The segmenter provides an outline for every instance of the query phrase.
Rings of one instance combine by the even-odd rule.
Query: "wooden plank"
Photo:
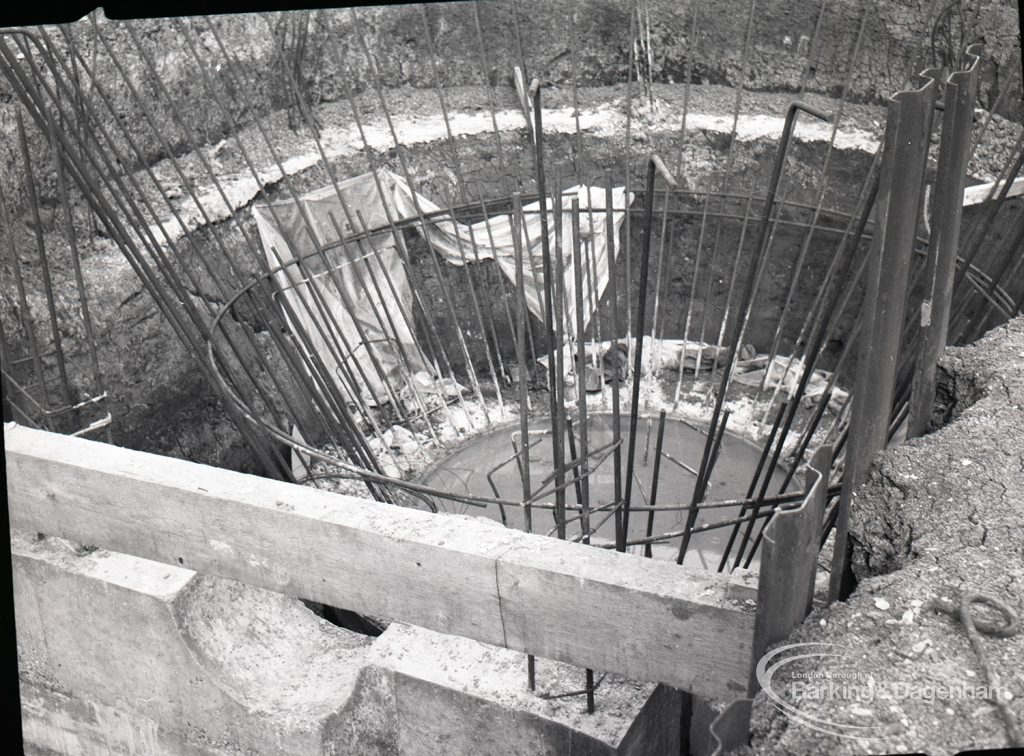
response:
[[[728,579],[716,574],[690,571],[672,564],[514,531],[487,520],[408,509],[7,424],[5,438],[11,526],[173,564],[351,610],[382,616],[590,668],[668,684],[704,696],[733,698],[749,678],[754,612],[727,597]]]
[[[1000,181],[998,182],[989,182],[968,187],[965,188],[963,194],[963,206],[968,206],[978,204],[988,201],[990,195],[997,196],[1004,186],[1006,181]],[[1024,194],[1024,177],[1019,177],[1013,181],[1007,193],[1007,197],[1012,197]]]

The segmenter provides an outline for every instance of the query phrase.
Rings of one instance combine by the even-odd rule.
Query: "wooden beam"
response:
[[[356,611],[385,617],[590,668],[663,683],[704,696],[730,699],[745,692],[750,670],[755,612],[727,596],[728,578],[663,562],[506,529],[494,522],[467,516],[441,515],[361,499],[7,424],[5,438],[11,526],[172,564]]]
[[[963,197],[963,205],[968,206],[982,203],[987,201],[990,195],[998,195],[1005,186],[1005,181],[989,182],[964,188]],[[1014,180],[1007,191],[1007,198],[1024,194],[1024,176]]]

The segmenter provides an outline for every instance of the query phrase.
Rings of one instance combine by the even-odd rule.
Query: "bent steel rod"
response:
[[[667,532],[659,535],[631,540],[626,545],[630,546],[647,545],[676,539],[681,537],[686,538],[696,534],[746,523],[753,523],[760,519],[766,519],[775,510],[763,512],[759,514],[752,514],[739,518],[714,523],[710,523],[684,530]],[[784,511],[788,509],[797,509],[802,502],[795,500],[779,508]],[[601,548],[612,548],[612,544],[600,544]]]
[[[572,479],[571,484],[576,494],[577,510],[581,512],[581,523],[583,519],[583,512],[586,511],[586,518],[589,522],[589,508],[585,506],[582,489],[582,480],[579,469],[584,460],[578,453],[572,418],[566,417],[566,430],[569,458],[567,469],[571,471]],[[586,529],[582,529],[582,536],[585,544],[589,542],[589,536]],[[566,504],[567,511],[572,507]],[[571,483],[566,482],[567,487]]]
[[[563,443],[560,469],[562,473],[562,485],[565,486],[565,449],[564,442],[567,417],[565,376],[569,373],[565,363],[567,347],[571,361],[573,355],[571,338],[572,324],[567,321],[568,316],[565,261],[562,254],[564,248],[563,197],[558,188],[561,184],[561,176],[556,171],[552,199],[554,242],[552,291],[553,295],[553,308],[554,340],[558,347],[556,354],[556,373],[559,378],[557,385],[557,404],[560,415],[558,421]],[[564,501],[562,509],[564,515]]]
[[[174,271],[166,267],[167,262],[157,242],[132,197],[137,196],[142,204],[150,211],[155,221],[160,219],[131,174],[127,174],[127,180],[134,185],[134,195],[117,194],[125,190],[119,173],[120,167],[112,167],[109,157],[104,151],[82,150],[87,159],[95,166],[97,160],[95,152],[107,163],[109,172],[104,173],[102,169],[91,175],[78,164],[78,153],[72,151],[66,138],[66,130],[54,128],[53,132],[57,136],[66,154],[71,173],[82,190],[84,196],[104,224],[147,290],[152,294],[173,326],[183,324],[173,298],[165,298],[163,287],[159,286],[153,271],[143,259],[134,257],[138,251],[132,238],[118,221],[104,214],[109,207],[101,197],[93,176],[98,174],[107,183],[112,201],[120,206],[125,217],[138,219],[134,225],[145,229],[142,234],[134,236],[135,240],[147,246],[174,292],[177,280]],[[205,333],[207,319],[201,315],[191,301],[186,298],[176,300],[200,333]],[[266,449],[251,436],[244,425],[240,425],[240,431],[268,469],[281,469],[284,465],[277,465],[268,458]],[[196,333],[185,327],[182,331],[175,331],[206,373],[199,344],[194,341]],[[118,149],[99,120],[95,120],[96,129],[95,134],[103,136],[109,143],[112,152],[117,153]],[[55,58],[48,56],[38,39],[29,34],[25,35],[37,46],[49,62],[49,68],[56,74]],[[167,235],[166,229],[161,223],[160,228],[168,244],[169,251],[180,262],[173,240]],[[66,78],[56,75],[54,81],[56,86],[67,90]],[[109,104],[101,87],[95,86],[96,90],[105,104]],[[87,116],[96,119],[90,102],[86,103]],[[59,99],[53,99],[60,117],[64,118]],[[57,96],[41,78],[41,83],[52,98]],[[239,417],[228,407],[233,422],[239,423]],[[43,30],[39,30],[49,45],[54,46]],[[137,149],[129,133],[128,142],[132,149]],[[270,450],[281,463],[280,455],[274,450]],[[117,192],[110,185],[112,179],[118,187]],[[61,65],[67,73],[67,65],[61,61]],[[109,221],[113,221],[117,228],[112,228]],[[131,207],[125,208],[125,198]],[[36,68],[30,57],[30,65]],[[40,121],[41,128],[46,126]],[[124,124],[118,124],[124,130]]]
[[[321,161],[327,173],[339,203],[348,211],[335,172],[328,159],[319,135],[320,130],[315,118],[305,105],[305,99],[290,67],[286,67],[286,80],[299,107],[299,113],[309,128]],[[391,401],[401,417],[400,401],[384,370],[359,318],[353,318],[352,322],[373,368],[388,394]],[[307,225],[307,233],[317,250],[320,262],[326,269],[348,312],[355,312],[348,294],[337,273],[336,268],[323,252],[321,234],[317,234],[313,225]],[[332,331],[340,328],[324,294],[314,282],[312,276],[305,274],[309,282],[308,288],[323,304],[321,309],[327,316],[327,321]],[[265,137],[284,180],[292,193],[297,208],[307,224],[311,221],[303,207],[300,196],[295,194],[284,174],[284,168],[276,158],[277,153],[269,139]],[[381,404],[360,360],[356,359],[355,364],[375,405]],[[284,52],[273,28],[273,23],[266,14],[262,14],[278,54],[284,59]],[[369,411],[364,412],[382,444],[387,448],[378,425]],[[343,334],[339,333],[345,346],[346,361],[360,345],[350,348]],[[378,323],[383,330],[385,325],[378,316]],[[272,213],[277,223],[276,211],[271,208]],[[358,392],[358,386],[353,386],[353,393]],[[338,228],[339,238],[343,235]]]
[[[516,344],[519,369],[519,407],[521,436],[525,442],[526,448],[521,457],[520,465],[523,498],[526,503],[524,511],[524,521],[527,532],[532,532],[532,513],[529,503],[531,489],[530,476],[529,443],[529,404],[527,371],[525,351],[527,310],[523,269],[522,212],[520,195],[517,191],[513,196],[512,232],[515,263],[515,284],[517,296],[517,335]],[[527,659],[529,691],[535,690],[535,658],[529,654]]]
[[[832,398],[832,390],[828,389],[823,392],[811,418],[803,430],[794,451],[785,477],[779,489],[781,495],[788,486],[796,471],[802,463],[804,456],[814,434],[820,424],[822,417]]]
[[[460,216],[469,216],[473,219],[485,220],[495,214],[510,214],[512,201],[508,198],[493,198],[486,200],[479,200],[454,207],[456,214]],[[346,236],[348,242],[356,242],[381,233],[415,228],[421,223],[418,217],[394,218],[390,221]],[[703,210],[690,210],[683,207],[669,207],[667,211],[670,218],[679,220],[692,217],[703,217]],[[705,193],[677,188],[672,191],[655,190],[655,197],[694,198]],[[848,213],[834,209],[821,211],[831,222],[848,224],[853,216]],[[778,217],[772,222],[779,227],[809,228],[808,222]],[[721,212],[715,212],[709,217],[719,217],[725,220],[750,221],[751,217],[748,209],[745,214]],[[749,192],[744,194],[722,193],[720,197],[752,203],[755,199],[761,203],[764,199]],[[447,208],[422,213],[424,220],[447,220],[451,214]],[[830,225],[817,225],[814,232],[841,237],[845,232],[843,228]],[[815,207],[787,198],[785,204],[789,209],[813,211]],[[614,212],[625,213],[626,217],[643,213],[643,208],[627,208]],[[323,249],[328,252],[342,246],[340,241],[324,242]],[[916,241],[920,248],[916,253],[920,255],[927,244],[927,238],[918,235]],[[540,200],[536,193],[520,193],[523,201]],[[985,277],[982,272],[971,266],[969,275]],[[539,214],[539,209],[523,209],[526,216]],[[865,238],[870,239],[873,235],[865,231]],[[364,150],[373,148],[364,143]]]
[[[8,245],[18,300],[18,318],[28,341],[31,360],[35,374],[36,381],[40,386],[44,403],[49,406],[48,392],[40,349],[35,332],[35,322],[27,299],[27,295],[17,253],[14,235],[14,228],[9,213],[6,199],[3,192],[0,192],[0,222],[3,226]],[[5,360],[4,367],[10,367]]]
[[[608,256],[609,278],[608,284],[612,321],[612,336],[609,343],[609,353],[619,354],[619,342],[621,325],[619,315],[616,256],[615,257],[616,240],[613,210],[612,174],[608,170],[605,181],[606,233],[608,244]],[[622,498],[621,431],[620,394],[620,377],[617,368],[611,377],[612,413],[612,430],[613,440],[616,444],[613,456],[613,499],[615,506],[614,520],[616,548],[620,552],[625,550],[625,535],[622,529],[622,518],[620,505]],[[628,192],[625,201],[628,203]]]
[[[693,56],[687,53],[685,66],[682,111],[677,138],[676,160],[674,165],[675,175],[680,175],[683,169],[683,156],[686,139],[686,129],[690,106],[693,69]],[[664,278],[665,284],[665,299],[667,302],[671,281],[670,271],[672,260],[672,251],[674,247],[676,222],[677,216],[673,213],[669,244],[668,245],[670,253]],[[692,13],[688,39],[688,45],[692,45],[697,36],[699,5],[695,3],[692,7]],[[654,321],[652,325],[652,337],[654,337],[658,320],[658,299],[656,298]],[[664,217],[668,218],[670,202],[666,196],[663,206]],[[676,399],[673,407],[678,406],[678,398],[679,390],[677,386]],[[668,319],[667,313],[663,313],[663,321]],[[663,220],[662,229],[662,234],[664,237],[665,229]],[[663,322],[661,333],[664,334],[665,323]],[[683,370],[680,364],[680,376]]]
[[[519,193],[513,193],[512,234],[516,268],[517,316],[518,335],[517,342],[517,357],[519,364],[519,408],[521,437],[528,442],[529,434],[529,402],[525,347],[525,322],[528,317],[525,292],[525,282],[523,272],[523,258],[521,201]],[[529,455],[528,451],[522,455],[521,468],[524,501],[529,501],[531,494]],[[524,511],[525,523],[527,532],[532,532],[532,513],[528,504]]]
[[[733,171],[739,117],[746,89],[746,79],[753,39],[757,0],[751,0],[747,15],[743,50],[741,55],[739,80],[734,99],[732,123],[720,191],[725,191]],[[722,225],[720,217],[716,218],[714,239],[710,250],[706,274],[708,279],[707,295],[709,298],[714,277],[714,263],[717,258]],[[700,237],[696,254],[693,287],[695,293],[698,277],[697,268],[703,243],[710,193],[706,199]],[[711,308],[710,299],[706,299],[702,314],[701,334],[705,332],[708,312]],[[703,336],[697,346],[696,366],[699,370],[703,355]],[[721,210],[725,210],[726,200],[723,195],[719,200],[718,206]],[[688,326],[684,334],[684,339],[688,338]],[[688,306],[687,321],[690,315]]]
[[[74,226],[73,210],[68,192],[64,168],[64,162],[55,133],[55,127],[51,119],[49,123],[49,138],[55,162],[58,192],[64,218],[66,235],[73,269],[93,382],[94,391],[97,396],[105,393],[99,364],[92,320],[82,271],[80,254]],[[112,444],[110,425],[105,427],[105,441]]]
[[[827,116],[821,111],[799,102],[789,105],[775,161],[757,237],[753,249],[753,256],[745,285],[740,308],[735,320],[727,356],[712,415],[711,428],[716,428],[723,409],[723,405],[738,351],[741,336],[752,306],[752,301],[766,249],[765,242],[767,237],[771,215],[788,147],[799,111],[803,111],[827,121]],[[705,468],[711,452],[712,433],[708,433],[700,467]],[[681,564],[688,542],[685,538],[676,561]]]
[[[399,140],[390,111],[384,98],[380,74],[376,62],[368,48],[363,27],[366,24],[354,8],[350,8],[360,47],[367,62],[374,90],[386,119],[404,179],[411,191],[412,204],[430,250],[430,260],[448,310],[449,316],[453,322],[457,322],[448,288],[438,262],[438,253],[430,235],[426,233],[426,222],[409,166],[405,148]],[[472,361],[461,329],[456,328],[457,341],[481,404],[483,400],[472,367]],[[455,374],[443,343],[435,331],[435,336],[448,369],[449,377],[455,382]],[[417,299],[428,321],[428,325],[432,324],[432,318],[419,297],[417,289],[413,287],[413,294]],[[383,189],[377,178],[377,185],[386,213],[390,214]],[[458,394],[458,399],[464,411],[468,412],[461,390]]]
[[[1012,268],[1014,273],[1021,262],[1021,250],[1024,250],[1024,213],[1020,213],[1014,235],[1004,249],[1002,264],[998,272],[992,275],[990,284],[982,294],[984,300],[981,304],[981,309],[974,314],[975,321],[960,330],[960,338],[971,342],[984,332],[985,326],[992,312],[993,304],[992,296],[998,284],[1005,280],[1011,280],[1008,274]]]
[[[407,227],[412,228],[419,222],[416,218],[402,219],[393,217],[387,197],[378,173],[376,154],[369,144],[360,114],[351,90],[342,82],[343,90],[350,107],[355,125],[358,131],[371,173],[386,216],[386,223],[383,227],[362,233],[372,240],[371,234],[389,231],[399,252],[399,258],[407,277],[411,278],[411,263],[401,251],[403,243],[400,230]],[[436,362],[439,355],[451,374],[450,360],[437,332],[433,317],[423,304],[418,288],[412,287],[413,303],[418,306],[427,325],[424,346],[431,355],[436,371],[441,374]],[[399,310],[412,332],[416,332],[413,322],[412,311],[404,305],[390,276],[385,276]],[[423,404],[418,388],[412,387],[419,404]],[[445,402],[442,407],[449,420],[453,418]],[[427,412],[426,421],[431,430],[431,434],[437,438]],[[375,246],[371,241],[371,247],[378,259],[378,264],[383,265]],[[339,66],[341,60],[339,52],[331,46]],[[351,234],[350,241],[360,241],[360,234]],[[432,215],[439,217],[444,213],[440,211]],[[332,245],[328,244],[323,247],[329,250]]]
[[[64,151],[69,171],[87,201],[117,244],[156,302],[164,305],[160,310],[166,314],[182,341],[199,362],[201,370],[205,371],[196,334],[204,332],[205,321],[185,295],[177,294],[182,305],[195,330],[189,328],[163,287],[158,285],[156,276],[139,252],[136,241],[141,242],[162,265],[166,264],[158,243],[149,228],[131,194],[126,194],[120,174],[103,150],[82,150],[85,156],[95,167],[101,158],[106,162],[106,170],[97,167],[95,174],[88,171],[78,162],[78,153],[70,147],[65,129],[54,132]],[[50,120],[46,117],[43,95],[16,63],[11,58],[5,44],[0,50],[7,61],[9,81],[42,130]],[[23,56],[63,120],[72,118],[64,112],[61,102],[69,101],[57,95],[40,72],[27,46],[17,41]],[[57,72],[56,58],[50,56],[40,40],[31,32],[16,30],[10,33],[22,35],[36,47],[52,71]],[[95,177],[102,176],[110,192],[110,200],[120,207],[122,213],[115,216],[105,196],[100,192]],[[130,234],[120,221],[121,217],[141,219],[137,227],[144,229],[142,234]],[[274,468],[262,446],[254,445],[257,454],[270,470]],[[56,75],[54,79],[55,86],[67,93],[68,86],[64,77]],[[173,289],[180,283],[172,271],[164,270]],[[97,130],[113,145],[101,121],[96,120]],[[143,203],[152,210],[146,198],[135,184],[137,193]],[[40,32],[52,48],[51,42],[42,28]],[[239,428],[248,441],[252,441],[243,428]],[[109,186],[112,180],[121,194]],[[172,245],[162,225],[161,231]]]
[[[499,406],[503,406],[502,401],[500,384],[487,338],[487,330],[480,306],[474,281],[468,263],[461,236],[456,229],[455,238],[469,290],[471,303],[475,314],[483,343],[486,360],[499,402]],[[456,222],[452,201],[447,188],[445,188],[446,203],[451,212],[453,227]],[[481,404],[488,428],[493,425],[481,394]],[[479,258],[475,241],[470,229],[470,243],[479,264]]]
[[[987,231],[1002,207],[1017,176],[1024,167],[1024,133],[1021,134],[1019,153],[1013,162],[995,200],[987,203],[985,217],[973,226],[963,246],[963,264],[958,267],[953,283],[953,296],[957,292],[971,264],[977,256]],[[965,311],[971,298],[963,295],[949,317],[951,335],[959,338],[966,325]],[[954,332],[953,326],[954,322],[957,327]]]
[[[478,55],[480,66],[480,72],[487,86],[486,91],[497,159],[504,196],[510,197],[512,192],[508,171],[506,165],[500,131],[498,127],[495,100],[497,87],[489,75],[491,69],[486,52],[478,3],[474,2],[472,6],[474,23],[478,45]],[[499,274],[497,278],[500,297],[512,338],[516,338],[516,328],[508,305],[509,293],[508,283],[504,276]],[[489,221],[485,225],[492,250],[494,250],[494,243]],[[500,370],[505,372],[500,348],[496,347]],[[482,207],[484,203],[481,191],[479,200]],[[495,344],[499,343],[495,334]],[[492,318],[492,330],[494,326]]]
[[[451,125],[448,107],[438,70],[438,60],[425,6],[420,5],[420,13],[433,71],[435,86],[447,135],[447,143],[451,153],[455,176],[462,204],[469,202],[465,179],[461,170],[457,143]],[[476,314],[488,363],[492,377],[497,388],[497,380],[486,335],[487,330],[479,307],[475,307]],[[459,244],[459,251],[463,258],[463,269],[470,289],[472,302],[476,305],[475,285],[473,281],[472,270],[465,265],[465,255],[461,247],[461,237],[456,233],[456,239]],[[470,364],[467,369],[477,391],[488,425],[491,421],[482,396],[474,367]],[[475,251],[476,244],[472,228],[469,228],[470,241]],[[453,213],[452,222],[454,227],[456,219]],[[448,206],[454,205],[448,197]]]
[[[28,142],[20,107],[15,107],[15,116],[19,146],[26,172],[26,189],[33,220],[33,228],[39,267],[46,296],[44,297],[49,318],[50,327],[63,398],[66,405],[73,404],[61,336],[53,293],[53,287],[49,263],[47,257],[39,209],[40,205],[36,190],[36,184]]]
[[[563,482],[563,488],[575,487],[583,478],[578,471],[584,461],[588,462],[588,467],[585,475],[588,477],[596,473],[597,469],[610,454],[614,447],[613,442],[592,450],[588,458],[574,457],[566,467],[566,472],[574,472],[574,480]],[[531,504],[535,507],[545,509],[553,509],[554,505],[543,504],[539,500],[554,493],[556,488],[545,488],[554,477],[552,472],[539,485],[538,490],[532,494]],[[571,436],[570,454],[574,454],[575,444],[575,436]],[[572,505],[566,504],[566,508],[570,509]],[[530,444],[531,448],[536,444]]]
[[[522,204],[518,193],[512,193],[512,244],[515,255],[515,285],[518,314],[516,321],[518,332],[516,340],[516,355],[519,361],[519,431],[525,443],[519,470],[522,476],[522,498],[526,503],[523,515],[527,533],[531,533],[534,528],[534,522],[529,506],[530,493],[529,473],[529,389],[526,371],[526,319],[528,315],[526,311],[526,290],[522,272],[522,257],[523,253],[522,236]],[[531,691],[537,688],[537,664],[533,656],[526,656],[526,684]]]
[[[868,193],[864,199],[860,219],[852,237],[844,236],[836,255],[836,260],[842,259],[848,249],[842,272],[828,299],[822,298],[823,308],[815,313],[816,317],[805,353],[804,365],[783,426],[782,441],[784,442],[799,407],[799,403],[814,372],[816,363],[826,342],[844,309],[854,285],[847,285],[849,272],[853,266],[864,229],[877,197],[879,186],[879,173],[873,171],[869,181]],[[779,492],[784,490],[792,478],[796,465],[790,467]],[[828,400],[823,396],[822,406],[815,411],[815,423],[820,419]],[[864,268],[863,263],[854,279],[854,283],[859,280]],[[823,291],[827,290],[830,282],[826,281]],[[807,434],[808,442],[811,434]]]
[[[582,462],[581,472],[583,476],[580,492],[583,506],[581,525],[585,534],[583,543],[589,543],[589,511],[590,495],[587,460],[589,451],[587,398],[584,378],[586,363],[583,305],[583,280],[579,214],[580,210],[578,197],[574,197],[571,203],[573,272],[574,276],[575,312],[577,352],[577,393],[580,428],[580,458]]]
[[[240,129],[229,108],[225,107],[220,97],[216,96],[202,59],[198,55],[191,39],[187,34],[183,34],[183,38],[198,66],[204,86],[211,94],[221,112],[232,126],[231,133],[241,156],[256,179],[264,201],[268,201],[258,174],[246,149],[239,136]],[[188,178],[183,172],[174,156],[174,152],[169,146],[165,146],[176,171],[204,219],[205,226],[211,228],[216,241],[237,280],[245,280],[243,276],[228,253],[216,225],[212,223]],[[174,109],[172,113],[193,147],[193,154],[197,155],[207,174],[211,179],[215,189],[227,208],[233,208],[216,174],[187,124]],[[281,391],[277,374],[269,366],[263,353],[251,339],[252,349],[261,367],[270,375],[271,379],[279,388],[294,422],[303,415],[292,407],[286,392]],[[129,31],[137,48],[145,61],[164,97],[169,99],[170,95],[158,74],[151,57],[144,49],[134,30],[129,26]],[[240,222],[236,213],[231,212],[230,217],[250,249],[258,249],[259,245],[251,236],[245,225]],[[198,254],[198,258],[207,268],[212,280],[219,282],[219,276],[206,262],[204,255]],[[270,269],[267,262],[261,255],[254,255],[258,265],[265,272]],[[249,379],[255,385],[257,392],[261,392],[260,384],[249,375],[245,361],[239,358],[240,363],[246,372]],[[291,319],[295,319],[289,302],[285,299],[283,304]],[[178,19],[174,21],[179,32],[184,32],[185,28]],[[284,347],[282,354],[289,360],[289,351]],[[295,363],[289,363],[292,372],[295,368]],[[233,339],[228,339],[234,351]],[[218,284],[223,291],[227,291],[222,284]],[[243,329],[249,338],[248,329]],[[328,436],[332,432],[328,429]],[[299,366],[300,371],[305,369]],[[144,106],[144,112],[148,114]]]
[[[769,462],[756,499],[752,507],[755,515],[760,513],[763,500],[771,481],[772,473],[776,467],[783,448],[786,435],[788,428],[784,422],[776,441],[775,449]],[[755,524],[751,521],[747,526],[737,550],[736,558],[733,564],[734,571],[738,567],[745,550]],[[744,564],[745,569],[750,564],[755,550],[752,548]],[[791,416],[786,418],[791,421]]]
[[[552,451],[553,465],[556,472],[556,485],[560,487],[564,481],[564,457],[561,419],[564,415],[564,404],[560,405],[560,388],[564,383],[559,367],[562,345],[557,337],[562,328],[554,320],[554,286],[547,212],[548,197],[546,191],[541,96],[540,83],[535,78],[529,87],[533,102],[533,113],[535,144],[535,163],[537,187],[540,198],[540,224],[542,253],[544,322],[549,348],[548,366],[550,419],[552,428]],[[556,494],[555,520],[558,525],[558,538],[565,539],[564,511],[565,497],[564,490],[560,489]]]
[[[682,564],[689,545],[699,511],[698,505],[704,498],[712,470],[718,455],[723,440],[730,415],[730,411],[726,410],[722,416],[720,424],[717,429],[709,432],[709,439],[713,434],[714,438],[709,457],[704,460],[700,476],[698,476],[691,501],[691,508],[688,513],[685,528],[676,561],[677,564]]]
[[[739,271],[739,262],[742,257],[746,235],[753,217],[751,213],[754,197],[754,190],[753,185],[747,196],[742,218],[742,222],[738,239],[721,319],[716,344],[720,346],[724,341]],[[718,363],[717,357],[712,364],[709,382],[714,383],[717,375]],[[679,390],[677,385],[676,402],[678,402]]]
[[[768,455],[777,433],[788,403],[784,401],[780,404],[770,431],[763,447],[753,476],[749,485],[745,499],[751,501],[766,462]],[[739,523],[732,531],[721,556],[717,571],[722,572],[725,568],[737,535],[739,531]],[[748,510],[748,503],[743,503],[740,513],[741,518]],[[771,475],[771,470],[766,474]]]
[[[307,344],[304,349],[307,359],[315,364],[316,372],[323,371],[319,381],[320,387],[337,407],[335,414],[343,424],[352,428],[344,433],[354,437],[348,442],[359,455],[367,460],[371,469],[381,471],[379,460],[366,443],[347,407],[346,399],[338,393],[333,374],[321,362],[318,354],[307,354],[312,344]],[[352,377],[346,378],[355,392],[357,384],[344,356],[351,352],[349,345],[339,345],[333,331],[338,327],[323,296],[316,286],[312,286],[314,303],[333,333],[328,337],[324,332],[321,319],[316,317],[305,297],[298,297],[321,337],[344,374]],[[228,53],[216,30],[211,28],[215,40],[227,64],[226,73],[234,82],[244,101],[251,107],[251,102],[235,71],[237,63]],[[298,198],[284,169],[282,161],[262,123],[257,118],[255,125],[268,148],[276,166],[288,190],[294,198]],[[258,172],[254,167],[235,130],[235,137],[240,153],[259,184],[262,196],[267,200]],[[313,227],[302,206],[298,203],[297,208],[303,216],[304,222],[319,256],[323,254],[322,247],[311,231]],[[380,436],[380,430],[362,402],[356,402],[356,406],[370,427]],[[297,323],[287,296],[279,299],[288,312],[289,322]],[[305,342],[309,338],[302,326],[294,329],[297,337]],[[206,83],[209,79],[201,60],[192,48]],[[272,203],[267,203],[275,220],[282,229],[276,210]],[[281,258],[271,246],[271,252],[280,264]],[[308,278],[301,263],[296,267]],[[287,239],[290,247],[296,248],[292,239]],[[365,376],[357,361],[357,366]],[[218,98],[218,105],[223,107]],[[248,239],[248,234],[242,233]]]
[[[676,182],[659,157],[652,154],[648,162],[644,202],[644,221],[640,254],[641,261],[637,311],[637,331],[638,337],[634,355],[632,397],[630,411],[630,434],[626,459],[626,485],[622,515],[624,533],[628,533],[637,432],[637,420],[642,379],[643,339],[643,325],[645,320],[653,219],[654,182],[656,173],[660,173],[668,185],[674,189]]]
[[[636,12],[637,0],[630,0],[629,8],[630,16],[629,38],[630,42],[630,51],[627,69],[626,98],[625,146],[624,155],[624,185],[627,199],[629,197],[632,180],[632,141],[631,134],[633,114],[633,80],[635,57],[635,48]],[[624,289],[625,305],[626,346],[628,354],[631,355],[633,346],[632,340],[633,336],[631,296],[632,289],[631,240],[631,215],[627,213],[624,220],[625,285]],[[627,490],[632,488],[632,481],[627,477]]]
[[[868,175],[859,192],[857,205],[851,214],[813,301],[809,316],[804,320],[795,344],[806,343],[802,364],[807,376],[801,375],[800,383],[805,384],[811,377],[822,348],[830,336],[864,268],[859,269],[856,278],[852,281],[848,278],[877,195],[881,150],[874,155]],[[846,292],[841,304],[837,305],[839,295],[838,290],[831,300],[826,300],[826,295],[837,286]],[[786,363],[784,375],[788,374],[795,358],[795,348]],[[781,380],[772,398],[773,403],[782,386]],[[796,391],[801,395],[807,386],[803,385]]]
[[[353,256],[347,245],[343,245],[346,258],[351,260],[351,269],[379,323],[384,326],[379,310],[383,310],[389,333],[393,335],[400,359],[396,361],[413,401],[417,406],[428,431],[435,442],[439,440],[430,417],[430,412],[422,397],[414,379],[413,365],[398,335],[398,328],[379,283],[371,259],[375,260],[378,270],[386,272],[386,265],[373,237],[368,237],[364,242],[357,243],[358,257]],[[347,206],[343,201],[342,208],[346,215],[348,227],[354,229],[367,227],[361,211],[356,210],[356,218],[352,218]],[[383,274],[389,285],[399,314],[405,317],[405,308],[401,306],[401,300],[390,275]],[[343,236],[342,227],[332,211],[328,211],[328,216],[340,240]],[[406,411],[400,400],[395,408],[400,419],[413,420],[408,416],[402,417]],[[405,324],[411,334],[415,332],[415,326],[406,318]],[[370,279],[376,299],[371,294],[366,284],[366,278]],[[365,269],[365,276],[360,272],[361,262]],[[365,253],[366,246],[370,251],[370,256]],[[376,301],[381,302],[381,307],[377,306]],[[441,406],[448,407],[445,402]]]
[[[653,509],[658,512],[682,512],[695,508],[702,511],[709,510],[741,507],[745,504],[749,506],[756,502],[756,498],[741,498],[712,502],[703,502],[693,507],[689,505],[664,505],[653,507],[649,505],[638,505],[633,507],[634,512],[639,511],[648,512]],[[767,497],[761,500],[762,506],[775,506],[803,498],[807,492],[799,491],[792,491],[785,494]],[[595,507],[591,507],[591,514],[608,511],[614,505],[610,503]],[[544,503],[533,503],[534,508],[552,509],[554,504]],[[829,493],[839,493],[842,485],[834,484],[828,487]],[[579,510],[578,506],[567,505],[567,509]]]
[[[842,120],[847,102],[847,96],[857,70],[857,62],[868,18],[868,6],[862,9],[858,28],[852,48],[847,58],[848,64],[848,71],[832,122],[832,127],[830,137],[820,171],[820,187],[815,208],[796,260],[782,311],[777,322],[769,353],[769,365],[778,352],[783,331],[783,325],[790,307],[795,298],[798,280],[811,244],[823,206],[828,186],[828,172],[840,124]],[[791,354],[786,369],[787,374],[792,360]],[[759,392],[764,389],[763,381]],[[778,392],[777,387],[773,400]],[[767,370],[764,379],[768,375]]]

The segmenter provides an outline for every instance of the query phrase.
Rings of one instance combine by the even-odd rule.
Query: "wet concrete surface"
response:
[[[442,490],[492,497],[496,489],[501,498],[517,500],[522,497],[522,481],[512,445],[513,436],[518,444],[518,423],[476,436],[425,472],[420,480]],[[663,458],[659,469],[656,505],[674,509],[690,505],[696,479],[692,471],[699,467],[706,436],[704,430],[678,419],[666,418],[663,446]],[[729,433],[725,435],[706,499],[708,503],[745,497],[761,451],[750,441]],[[652,492],[658,430],[658,417],[639,417],[632,505],[647,506]],[[541,482],[550,478],[553,471],[550,420],[534,420],[531,424],[530,472],[532,491],[541,491]],[[733,528],[724,527],[697,534],[692,538],[687,564],[714,569]],[[590,505],[593,510],[614,501],[614,460],[608,449],[595,455],[597,464],[589,478]],[[588,418],[588,443],[592,452],[608,446],[614,441],[612,415],[600,414]],[[688,511],[670,509],[655,513],[652,534],[683,530]],[[735,519],[739,516],[739,506],[704,509],[696,520],[697,527]],[[614,543],[614,520],[605,512],[592,514],[592,524],[603,522],[592,539],[594,543]],[[649,512],[631,512],[628,540],[645,538]],[[553,509],[538,509],[533,512],[534,532],[546,532],[554,527]],[[452,510],[501,520],[502,514],[496,506],[480,509],[448,502]],[[656,558],[674,559],[678,551],[678,538],[666,544],[655,544],[651,551]],[[504,516],[510,528],[526,529],[522,508],[505,508]],[[624,478],[630,419],[622,417],[622,474]],[[786,473],[780,466],[774,473],[768,491],[774,495]],[[579,505],[574,487],[566,488],[566,501],[569,506]],[[579,520],[566,525],[569,537],[581,533]],[[542,489],[548,491],[555,487],[549,481]],[[554,502],[554,494],[544,500]]]

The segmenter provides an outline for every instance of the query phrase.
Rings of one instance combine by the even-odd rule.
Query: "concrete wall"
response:
[[[610,677],[599,689],[597,714],[586,715],[582,698],[545,700],[526,692],[524,655],[396,623],[376,639],[330,625],[294,599],[229,580],[200,576],[191,570],[101,550],[88,551],[61,539],[11,534],[23,726],[29,753],[222,754],[373,754],[512,753],[593,755],[678,753],[679,694],[667,688]],[[538,679],[543,689],[557,689],[557,682],[582,683],[583,671],[539,659]]]

